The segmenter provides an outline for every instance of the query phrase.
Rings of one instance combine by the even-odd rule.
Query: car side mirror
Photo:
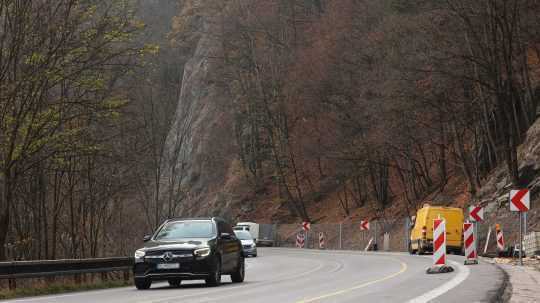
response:
[[[143,237],[143,241],[146,242],[150,240],[151,240],[152,235],[151,237],[151,235],[146,235]]]
[[[221,233],[220,237],[223,239],[228,240],[232,239],[232,235],[228,233]]]

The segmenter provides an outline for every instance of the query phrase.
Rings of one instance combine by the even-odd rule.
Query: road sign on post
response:
[[[528,189],[522,189],[518,190],[511,190],[510,193],[510,211],[524,212],[528,211],[530,208],[530,193]]]
[[[310,227],[310,222],[303,222],[302,225],[302,229],[307,232],[308,230],[309,232],[311,225]]]
[[[482,206],[476,205],[474,205],[469,207],[469,220],[473,222],[482,222],[484,219],[484,209]]]
[[[311,223],[306,221],[302,222],[302,228],[305,233],[305,243],[304,247],[307,248],[309,248],[309,232],[311,228]]]
[[[364,231],[370,230],[370,224],[368,220],[362,220],[360,224],[360,228],[363,232]]]
[[[523,249],[523,221],[524,221],[523,217],[525,212],[529,211],[530,207],[530,193],[528,189],[521,189],[517,190],[511,190],[509,198],[510,198],[510,210],[515,212],[519,212],[519,257],[520,265],[523,265],[522,255]]]

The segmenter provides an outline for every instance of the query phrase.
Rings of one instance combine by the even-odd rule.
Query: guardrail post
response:
[[[405,239],[405,251],[409,251],[410,245],[410,239],[411,223],[410,217],[407,216],[405,219],[405,235],[404,233]]]
[[[8,283],[9,290],[15,290],[16,288],[16,279],[10,279],[9,278]]]
[[[123,272],[123,278],[125,282],[129,281],[130,277],[130,272],[131,271],[127,270]]]
[[[339,249],[341,250],[343,248],[342,239],[342,222],[340,222],[339,227]]]
[[[76,274],[74,277],[75,284],[80,285],[81,283],[81,274]]]
[[[102,272],[101,274],[101,278],[102,282],[104,282],[108,280],[108,277],[106,272]]]

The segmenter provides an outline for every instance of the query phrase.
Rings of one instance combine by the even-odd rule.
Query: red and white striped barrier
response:
[[[478,264],[476,246],[476,240],[474,232],[474,227],[473,223],[466,222],[463,226],[465,252],[466,259],[464,264]]]
[[[498,252],[503,252],[505,249],[505,245],[503,232],[498,223],[496,226],[496,229],[497,247]]]
[[[433,265],[437,266],[442,265],[446,265],[446,241],[445,220],[443,219],[435,219],[433,229]]]
[[[451,272],[454,270],[451,266],[446,265],[446,228],[445,219],[439,218],[434,220],[433,229],[433,265],[426,270],[428,274],[442,273],[446,273]]]
[[[298,233],[296,239],[296,247],[300,248],[304,248],[305,244],[305,234],[303,233]]]
[[[323,232],[319,232],[319,247],[320,249],[324,249],[325,247],[325,237]]]

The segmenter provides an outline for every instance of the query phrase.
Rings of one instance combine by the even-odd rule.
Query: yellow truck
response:
[[[409,251],[412,255],[416,253],[421,254],[433,251],[433,220],[439,217],[444,218],[446,222],[447,251],[457,254],[462,254],[463,238],[463,230],[464,216],[461,208],[446,207],[432,206],[426,203],[422,208],[418,210],[416,215],[413,219],[410,240]]]

